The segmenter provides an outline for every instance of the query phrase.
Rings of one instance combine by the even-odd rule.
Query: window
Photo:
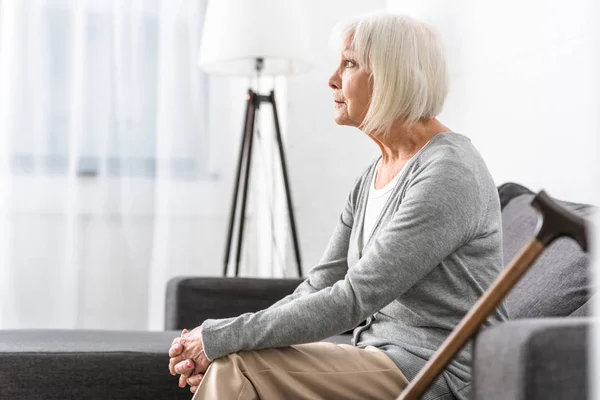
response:
[[[135,177],[152,178],[161,173],[174,179],[193,180],[206,178],[208,171],[207,76],[195,66],[205,5],[187,1],[169,7],[167,16],[158,13],[158,1],[116,2],[86,0],[79,9],[76,1],[55,0],[44,3],[41,7],[33,2],[23,2],[18,11],[17,34],[16,74],[15,115],[12,128],[12,172],[19,175],[66,175],[73,167],[79,176]],[[142,9],[133,9],[133,4]]]

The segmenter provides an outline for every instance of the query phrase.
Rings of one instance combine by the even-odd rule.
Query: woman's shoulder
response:
[[[418,182],[428,182],[439,190],[461,190],[467,193],[476,193],[478,198],[483,201],[493,196],[496,192],[495,182],[485,162],[479,152],[473,145],[468,137],[457,133],[445,133],[436,136],[420,153],[413,167],[407,183],[409,187]]]
[[[440,133],[433,137],[419,153],[420,158],[438,158],[441,156],[450,156],[454,155],[457,156],[466,155],[477,151],[468,137],[455,132],[446,132],[444,133]]]
[[[488,175],[487,167],[482,157],[469,138],[461,134],[453,132],[447,132],[435,136],[422,150],[419,154],[415,164],[418,170],[423,173],[434,171],[436,173],[453,173],[469,171],[475,173],[479,172]]]

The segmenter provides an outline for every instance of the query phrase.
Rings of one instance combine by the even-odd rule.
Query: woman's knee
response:
[[[229,354],[214,361],[216,369],[221,370],[225,370],[236,369],[243,373],[253,371],[267,369],[270,367],[272,356],[268,350],[271,349],[263,349],[265,350],[247,351],[243,351]]]
[[[213,373],[218,373],[218,371],[224,371],[234,369],[244,369],[245,363],[243,357],[238,353],[233,353],[214,360],[211,365],[207,373],[213,371]]]

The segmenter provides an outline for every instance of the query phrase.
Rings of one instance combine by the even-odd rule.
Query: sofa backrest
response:
[[[560,238],[549,246],[516,286],[509,294],[505,302],[510,319],[567,316],[589,316],[592,291],[591,286],[590,255],[582,251],[571,238]],[[533,237],[538,217],[537,211],[530,205],[534,195],[528,188],[512,183],[498,187],[502,208],[504,264],[508,265],[527,242],[528,243]],[[588,205],[558,201],[558,203],[573,212],[589,220],[590,215],[595,212],[596,208]]]

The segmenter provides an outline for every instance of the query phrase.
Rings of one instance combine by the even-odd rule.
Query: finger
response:
[[[169,367],[169,368],[171,375],[176,375],[175,366],[182,361],[184,361],[184,358],[181,356],[178,356],[170,358]]]
[[[178,343],[174,345],[169,349],[169,357],[173,358],[174,357],[181,355],[181,352],[182,354],[184,348],[182,347],[184,346],[179,343]]]
[[[191,393],[195,393],[197,391],[198,387],[199,386],[191,386],[190,389]]]
[[[183,329],[180,337],[178,343],[184,347],[187,342],[187,341],[189,338],[190,331],[187,329]]]
[[[180,337],[177,337],[173,339],[171,347],[172,347],[179,343],[183,335],[185,335],[189,333],[190,332],[186,329],[183,329],[181,334]]]
[[[180,375],[179,380],[179,384],[178,384],[180,388],[185,388],[185,387],[187,383],[187,379],[185,375]]]
[[[194,363],[190,360],[185,360],[180,362],[175,365],[175,371],[177,374],[181,374],[189,376],[193,371],[195,367]]]
[[[187,378],[186,382],[191,386],[199,386],[199,385],[203,378],[204,374],[195,374]]]

